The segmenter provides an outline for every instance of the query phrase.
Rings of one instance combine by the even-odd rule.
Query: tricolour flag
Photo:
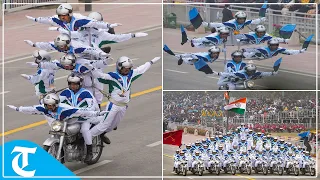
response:
[[[242,99],[237,100],[233,102],[232,102],[224,107],[224,109],[230,111],[240,114],[244,114],[244,113],[246,109],[246,100],[248,99],[244,98],[240,98]]]

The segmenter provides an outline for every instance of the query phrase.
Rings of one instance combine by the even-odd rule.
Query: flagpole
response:
[[[229,111],[227,111],[227,119],[226,126],[225,130],[226,128],[226,134],[228,131],[228,127],[229,115]],[[225,92],[227,93],[228,97],[226,100],[226,103],[229,104],[230,95],[230,91]]]

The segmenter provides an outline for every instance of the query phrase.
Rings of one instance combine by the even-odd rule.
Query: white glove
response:
[[[110,24],[109,27],[112,28],[123,25],[119,23],[113,23],[115,24]]]
[[[103,116],[109,112],[110,111],[100,111],[102,112],[97,112],[97,116]]]
[[[289,39],[284,39],[284,43],[289,44],[287,43],[291,40]]]
[[[139,32],[138,32],[134,34],[134,37],[144,37],[148,35],[147,33]]]
[[[99,55],[100,57],[105,58],[109,56],[108,54],[104,52],[100,52]]]
[[[33,47],[35,47],[34,43],[32,41],[28,40],[24,40],[24,42],[25,42],[29,45]]]
[[[58,31],[59,27],[49,27],[48,30],[51,31]]]
[[[304,53],[306,50],[306,48],[303,49],[302,50],[301,48],[300,53]]]
[[[8,107],[16,111],[19,111],[19,108],[15,106],[11,105],[7,105]]]
[[[38,66],[38,64],[34,62],[27,62],[25,63],[31,66]]]
[[[26,18],[33,21],[37,22],[37,19],[33,17],[26,15]]]
[[[261,21],[263,22],[267,19],[264,17],[260,18]]]
[[[202,26],[207,27],[209,27],[209,23],[205,22],[202,22]]]
[[[103,64],[106,65],[110,64],[114,59],[110,57],[103,59]]]
[[[236,39],[236,40],[239,44],[240,40],[240,39]]]
[[[152,65],[153,64],[157,62],[157,61],[161,59],[161,57],[156,57],[150,61]]]
[[[32,79],[31,78],[30,76],[25,74],[21,74],[22,77],[28,80]]]
[[[272,75],[277,75],[278,73],[278,71],[274,71],[273,70]]]

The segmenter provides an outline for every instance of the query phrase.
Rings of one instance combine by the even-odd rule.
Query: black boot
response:
[[[92,160],[93,156],[92,151],[92,145],[86,145],[87,151],[86,158],[84,160],[85,164],[86,163]]]
[[[109,138],[105,135],[107,133],[105,132],[101,134],[100,137],[104,143],[109,144],[111,144],[111,142]]]
[[[117,130],[117,127],[116,127],[112,130]]]
[[[191,47],[194,47],[193,41],[191,39]]]
[[[100,111],[101,109],[101,104],[98,104]]]
[[[183,62],[183,60],[181,56],[180,59],[178,61],[178,65],[181,65]]]

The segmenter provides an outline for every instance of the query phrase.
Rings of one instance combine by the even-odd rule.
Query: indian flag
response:
[[[240,98],[242,99],[237,100],[233,102],[232,102],[224,107],[224,109],[230,111],[240,114],[244,114],[244,113],[246,109],[246,100],[248,99],[244,98]]]

